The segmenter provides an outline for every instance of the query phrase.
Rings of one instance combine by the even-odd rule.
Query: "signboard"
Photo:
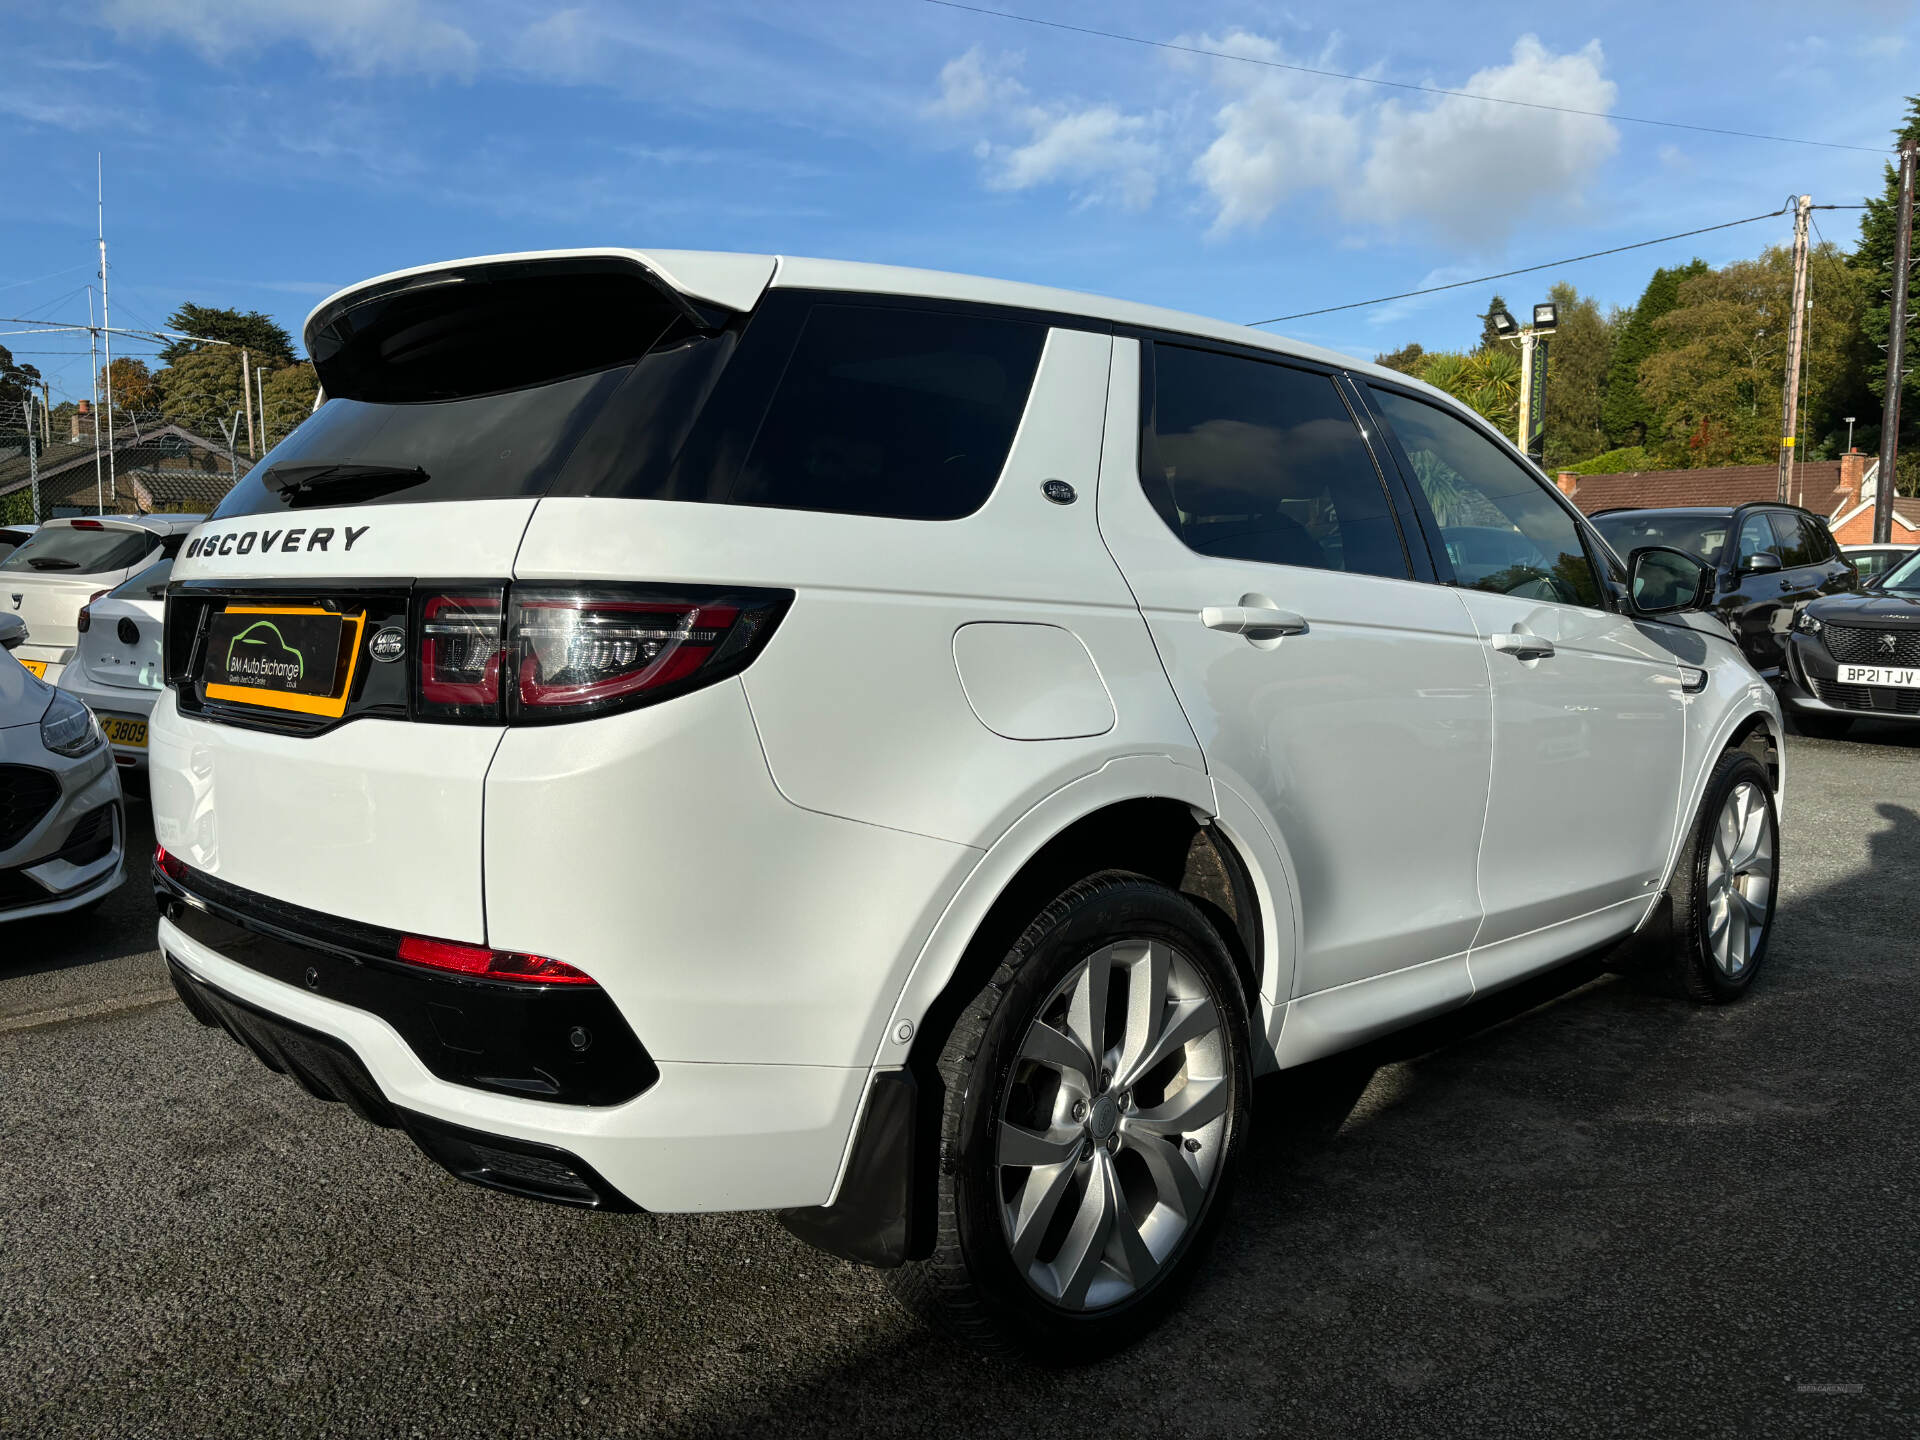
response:
[[[1533,342],[1534,351],[1528,400],[1529,411],[1525,450],[1528,456],[1538,464],[1543,462],[1543,441],[1545,422],[1546,385],[1550,342],[1546,336],[1539,336]]]

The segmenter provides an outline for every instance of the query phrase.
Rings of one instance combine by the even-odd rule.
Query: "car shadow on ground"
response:
[[[1839,1075],[1823,1039],[1891,1066],[1907,1021],[1893,1005],[1885,1038],[1870,1033],[1878,1021],[1830,1013],[1839,991],[1910,980],[1910,897],[1920,886],[1920,813],[1883,802],[1866,867],[1823,889],[1782,901],[1767,963],[1745,1001],[1725,1008],[1689,1006],[1659,979],[1582,960],[1350,1053],[1261,1079],[1235,1203],[1208,1265],[1172,1320],[1123,1355],[1071,1372],[976,1356],[908,1319],[843,1362],[730,1394],[686,1418],[689,1434],[816,1433],[847,1425],[876,1433],[1042,1433],[1110,1393],[1130,1396],[1111,1433],[1251,1433],[1332,1412],[1348,1432],[1527,1433],[1561,1429],[1571,1414],[1653,1417],[1718,1385],[1714,1411],[1733,1434],[1795,1403],[1795,1362],[1807,1367],[1847,1297],[1822,1298],[1822,1275],[1897,1273],[1900,1255],[1831,1248],[1826,1236],[1773,1234],[1772,1199],[1810,1194],[1816,1211],[1836,1218],[1879,1160],[1857,1136],[1837,1160],[1826,1116],[1863,1083],[1859,1070]],[[1827,942],[1830,916],[1846,915],[1855,944],[1838,954]],[[1866,1434],[1868,1410],[1828,1410],[1824,1422]],[[844,1293],[863,1281],[879,1303],[881,1278],[849,1267]],[[1760,1333],[1752,1376],[1737,1374]],[[794,1263],[821,1262],[794,1242]]]

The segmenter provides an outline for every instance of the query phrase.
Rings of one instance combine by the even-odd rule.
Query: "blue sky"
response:
[[[592,244],[786,251],[960,270],[1081,288],[1243,321],[1414,288],[1755,214],[1804,189],[1818,201],[1853,202],[1880,184],[1882,154],[1767,143],[1366,86],[1037,27],[913,0],[561,5],[492,0],[83,0],[58,6],[1,2],[0,162],[11,175],[0,217],[0,315],[83,318],[93,263],[95,155],[104,154],[115,323],[157,325],[180,300],[267,310],[290,329],[331,289],[378,272],[456,255]],[[1010,0],[995,7],[1204,49],[1607,112],[1884,148],[1920,69],[1920,5],[1877,0],[1486,5]],[[1287,332],[1365,356],[1415,339],[1432,349],[1468,343],[1491,285],[1294,323]],[[1500,284],[1517,308],[1563,277],[1608,303],[1631,303],[1655,264],[1750,255],[1790,232],[1783,219]],[[0,338],[71,396],[85,393],[88,365],[47,340]],[[1855,214],[1821,215],[1825,235],[1850,244]]]

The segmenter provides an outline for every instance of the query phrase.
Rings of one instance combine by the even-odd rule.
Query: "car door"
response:
[[[1777,670],[1784,662],[1784,626],[1791,618],[1791,607],[1784,598],[1792,588],[1792,579],[1783,577],[1784,561],[1779,552],[1779,542],[1766,509],[1750,509],[1736,512],[1736,525],[1729,560],[1718,582],[1720,590],[1715,609],[1735,635],[1751,664],[1764,673]]]
[[[1181,342],[1116,340],[1109,415],[1141,413],[1137,445],[1110,420],[1098,501],[1102,535],[1132,587],[1216,786],[1255,812],[1287,859],[1298,926],[1294,987],[1296,996],[1403,971],[1407,989],[1369,992],[1353,1029],[1466,1000],[1465,952],[1480,922],[1475,873],[1490,756],[1490,698],[1477,636],[1454,595],[1416,579],[1394,499],[1337,375],[1323,368]]]
[[[1476,990],[1506,982],[1637,923],[1663,878],[1675,820],[1685,738],[1680,669],[1671,653],[1608,602],[1574,511],[1500,443],[1452,410],[1407,392],[1372,384],[1369,397],[1384,417],[1436,548],[1477,558],[1448,562],[1457,594],[1473,618],[1491,672],[1493,755],[1488,810],[1477,870],[1485,919],[1469,960]]]

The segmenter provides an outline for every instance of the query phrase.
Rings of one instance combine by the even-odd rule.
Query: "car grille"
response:
[[[87,814],[73,827],[58,857],[73,865],[86,865],[105,857],[112,850],[114,835],[113,823],[114,807],[110,804],[103,804]]]
[[[1876,629],[1826,624],[1821,632],[1827,650],[1834,659],[1843,663],[1909,666],[1920,665],[1920,629]],[[1890,635],[1895,641],[1893,649],[1886,648],[1884,642]]]
[[[0,765],[0,852],[18,843],[50,810],[60,795],[60,784],[53,772],[26,766]]]
[[[1909,716],[1920,715],[1920,689],[1850,685],[1817,679],[1813,682],[1817,697],[1829,706],[1852,711]]]

